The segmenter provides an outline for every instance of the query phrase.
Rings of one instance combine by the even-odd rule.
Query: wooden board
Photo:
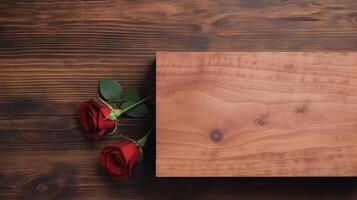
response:
[[[231,53],[203,52],[157,52],[157,134],[156,138],[157,146],[156,175],[160,177],[173,176],[357,176],[357,53],[285,52],[261,52],[257,53],[247,52]]]

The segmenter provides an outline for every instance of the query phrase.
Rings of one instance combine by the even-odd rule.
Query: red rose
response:
[[[101,151],[101,162],[106,169],[111,173],[119,177],[124,180],[125,180],[131,175],[132,169],[136,166],[138,159],[140,155],[140,149],[136,144],[132,142],[127,141],[118,144],[107,146]]]
[[[83,134],[83,136],[87,139],[91,141],[96,141],[102,138],[103,135],[109,131],[107,130],[111,130],[115,127],[116,121],[112,120],[105,119],[110,113],[112,109],[103,103],[91,99],[89,100],[81,103],[79,108],[80,120],[84,129]]]

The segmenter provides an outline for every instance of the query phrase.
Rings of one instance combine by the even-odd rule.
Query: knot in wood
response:
[[[42,192],[47,191],[49,187],[47,184],[43,184],[41,183],[36,186],[37,191]]]
[[[37,192],[42,193],[47,195],[52,193],[56,193],[58,188],[58,186],[56,182],[57,181],[53,179],[53,177],[44,175],[46,176],[40,176],[33,179],[23,187],[27,190],[26,191],[32,194]]]
[[[265,121],[264,120],[259,118],[259,119],[256,120],[256,124],[259,126],[264,126],[265,125]]]
[[[297,113],[304,113],[305,111],[305,106],[301,106],[302,107],[298,107],[296,110]]]
[[[212,130],[210,134],[210,138],[213,142],[217,143],[221,141],[223,138],[223,134],[219,129],[216,129]]]

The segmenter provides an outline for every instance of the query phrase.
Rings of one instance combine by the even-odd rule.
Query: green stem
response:
[[[153,127],[151,127],[148,132],[147,132],[145,136],[144,136],[138,140],[137,139],[137,143],[141,149],[142,148],[144,147],[146,142],[148,138],[148,137],[152,131],[153,129]]]
[[[152,98],[154,96],[152,95],[150,96],[149,96],[131,105],[125,108],[121,111],[121,114],[125,113],[130,110],[134,108],[144,102]]]
[[[107,119],[114,120],[118,120],[121,115],[125,113],[148,100],[154,97],[153,96],[152,94],[151,96],[149,96],[129,106],[123,109],[113,109],[112,107],[112,110],[110,114],[105,118]],[[107,104],[109,105],[108,107],[111,105]]]

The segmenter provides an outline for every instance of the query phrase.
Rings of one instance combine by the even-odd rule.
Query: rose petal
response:
[[[98,112],[98,108],[94,105],[96,104],[89,104],[88,106],[89,110],[88,110],[91,114],[93,117],[93,118],[98,119],[99,113]]]
[[[104,167],[111,173],[118,176],[121,176],[126,173],[125,168],[122,167],[125,166],[125,160],[123,159],[119,149],[116,147],[110,146],[106,146],[101,152],[101,162]]]
[[[114,127],[116,122],[113,120],[106,120],[106,117],[110,114],[112,110],[108,106],[101,102],[97,102],[96,105],[97,106],[99,110],[98,119],[98,125],[99,129],[107,129],[112,128]]]
[[[132,170],[136,163],[137,157],[135,161],[135,163],[133,158],[129,159],[131,161],[129,162],[128,163],[123,153],[124,151],[127,155],[136,157],[139,154],[138,149],[134,143],[128,141],[117,144],[113,145],[110,145],[104,148],[101,152],[101,162],[104,167],[111,173],[117,176],[122,180],[126,180],[131,174]]]
[[[90,112],[88,112],[87,115],[88,120],[86,129],[91,131],[96,130],[97,126],[97,124],[96,120],[93,119],[95,119],[92,113]]]
[[[88,129],[88,108],[90,101],[85,101],[81,103],[79,107],[79,113],[80,121],[83,127],[87,129]]]
[[[122,168],[125,168],[126,164],[125,161],[120,153],[121,152],[112,152],[110,155],[110,157],[114,164],[115,163],[118,167]]]
[[[105,120],[105,118],[99,118],[98,121],[98,129],[111,129],[115,127],[115,124],[116,122],[112,120]]]
[[[120,176],[126,173],[125,169],[126,168],[120,165],[118,165],[117,161],[114,161],[113,158],[108,157],[107,161],[107,165],[106,166],[109,171],[113,174],[119,176]]]
[[[121,151],[126,162],[137,161],[140,153],[139,147],[135,144],[131,142],[124,145],[123,144],[120,148]]]
[[[100,111],[98,118],[98,125],[99,129],[107,129],[112,128],[114,127],[116,122],[113,120],[106,119],[106,117],[110,114],[111,110],[110,108],[106,107],[102,107],[101,106]],[[104,106],[106,106],[105,104]]]
[[[99,109],[100,107],[100,112],[104,117],[104,118],[108,116],[111,112],[112,111],[111,108],[108,107],[108,106],[101,102],[98,102],[97,106],[98,106]]]
[[[106,132],[111,128],[111,129],[115,127],[115,121],[109,120],[105,120],[106,114],[104,117],[104,114],[110,113],[111,109],[103,103],[91,99],[89,100],[81,103],[79,107],[79,114],[81,123],[84,129],[84,130],[83,134],[85,138],[89,140],[94,141],[101,139]]]
[[[140,151],[138,146],[136,144],[132,143],[128,143],[125,145],[121,146],[121,150],[123,155],[126,160],[127,165],[126,170],[128,175],[131,175],[133,169],[137,164],[138,159],[140,155]]]

